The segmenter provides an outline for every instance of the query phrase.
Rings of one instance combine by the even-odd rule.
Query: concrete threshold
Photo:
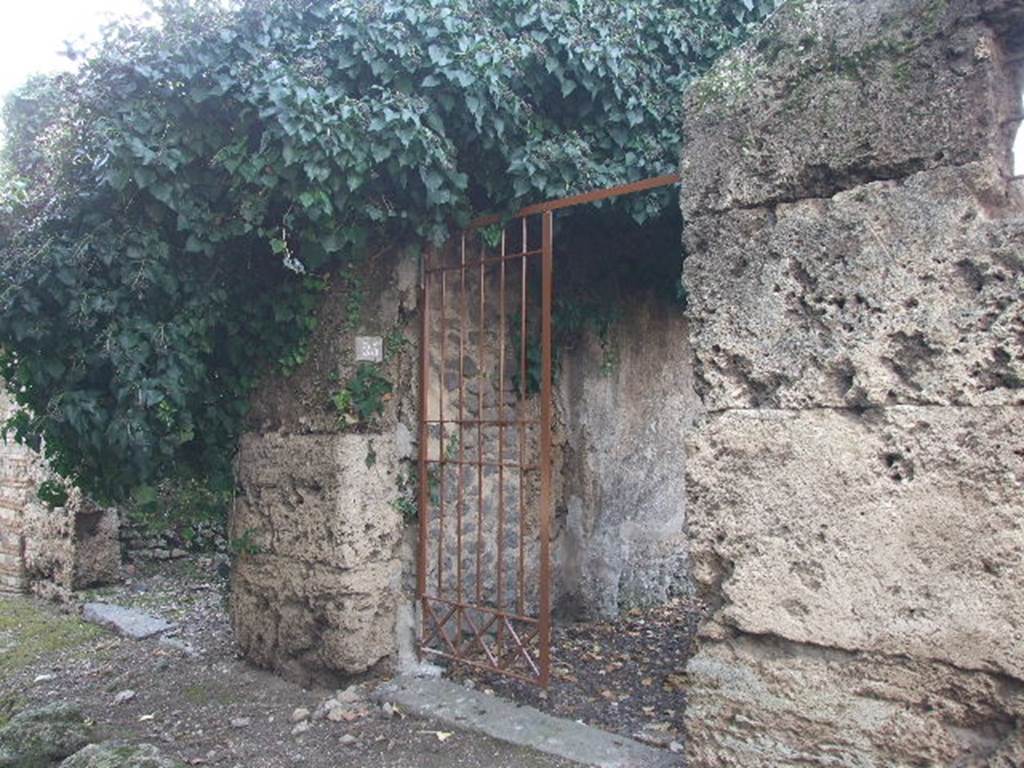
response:
[[[458,729],[481,733],[500,740],[598,768],[666,768],[685,765],[682,756],[659,749],[573,721],[548,715],[528,706],[524,706],[437,678],[398,677],[374,690],[372,697],[379,702],[388,702],[413,715],[436,720]]]

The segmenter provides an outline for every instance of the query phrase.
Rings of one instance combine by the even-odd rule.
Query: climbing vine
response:
[[[375,363],[361,363],[343,388],[334,394],[331,399],[338,413],[341,423],[348,426],[357,425],[365,426],[373,424],[382,413],[386,402],[392,395],[393,385]]]
[[[56,471],[103,502],[150,495],[167,478],[204,478],[216,494],[231,488],[230,462],[252,388],[269,366],[288,371],[300,364],[325,275],[358,258],[371,241],[435,242],[477,211],[513,209],[522,203],[668,172],[678,164],[681,91],[773,8],[776,0],[246,0],[228,6],[213,0],[157,0],[158,23],[116,22],[72,72],[30,81],[7,101],[0,178],[0,369],[21,408],[6,427],[19,440],[44,449]],[[667,192],[620,201],[618,209],[633,221],[649,221],[674,204]],[[353,407],[372,413],[373,396]]]

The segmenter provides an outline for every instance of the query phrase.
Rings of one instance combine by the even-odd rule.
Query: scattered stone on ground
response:
[[[327,711],[327,718],[333,722],[339,722],[348,719],[347,715],[351,711],[340,705],[336,705]]]
[[[350,704],[364,699],[364,695],[359,686],[352,685],[337,694],[336,698],[338,702]]]
[[[306,720],[310,717],[310,712],[307,708],[301,707],[296,709],[292,712],[291,719],[291,723],[297,723]]]
[[[199,655],[192,645],[177,638],[164,636],[159,638],[158,643],[162,646],[174,650],[179,651],[185,655],[191,657]]]
[[[45,768],[71,755],[89,743],[93,736],[93,729],[78,708],[69,704],[56,703],[33,708],[25,709],[13,716],[0,730],[0,768]]]
[[[134,699],[136,695],[136,691],[129,689],[120,691],[114,698],[113,705],[119,705],[124,704]]]
[[[162,619],[134,609],[112,604],[111,603],[88,603],[84,606],[82,615],[84,620],[110,629],[126,637],[139,640],[158,635],[173,629],[176,625]]]
[[[60,768],[181,768],[182,764],[165,756],[155,746],[148,744],[133,745],[122,742],[106,742],[88,746],[69,757],[60,764]]]

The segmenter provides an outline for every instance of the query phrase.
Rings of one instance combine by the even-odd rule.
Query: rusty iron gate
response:
[[[450,660],[547,687],[551,672],[552,406],[552,319],[554,211],[571,206],[676,183],[677,176],[665,176],[531,206],[507,220],[494,216],[479,218],[446,245],[424,257],[421,287],[418,597],[421,657]]]

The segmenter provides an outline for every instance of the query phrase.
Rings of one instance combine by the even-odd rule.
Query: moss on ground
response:
[[[0,598],[0,679],[10,675],[50,654],[56,654],[79,647],[101,636],[103,631],[76,618],[60,614],[52,608],[25,598]]]
[[[14,714],[15,714],[23,707],[23,701],[17,694],[7,694],[5,695],[0,695],[0,728],[6,724]]]
[[[234,687],[230,685],[222,685],[215,682],[200,684],[193,684],[184,689],[183,696],[188,703],[196,707],[203,707],[213,705],[225,706],[236,703],[242,700]]]

